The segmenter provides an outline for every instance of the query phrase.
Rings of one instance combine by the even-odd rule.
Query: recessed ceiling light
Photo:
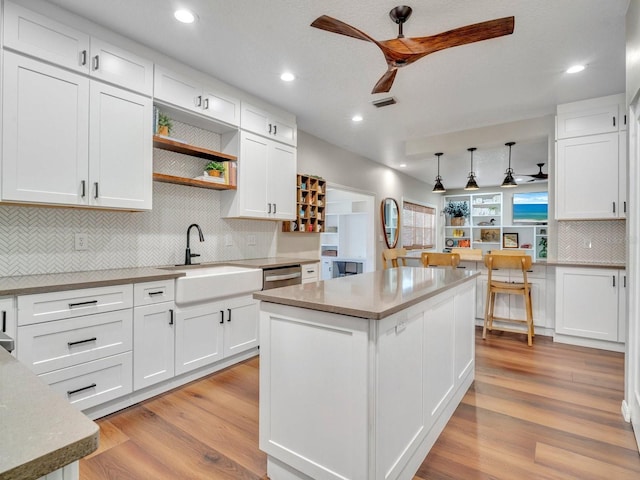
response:
[[[403,163],[398,166],[401,168],[405,168],[408,166],[404,163]]]
[[[179,9],[174,12],[174,17],[180,22],[189,24],[194,22],[196,18],[195,14],[188,10],[184,9]]]
[[[361,122],[363,119],[362,115],[357,114],[353,116],[352,119],[353,122]]]
[[[280,77],[282,81],[289,82],[290,82],[296,79],[293,73],[289,72],[283,72]]]
[[[567,69],[566,72],[567,73],[571,74],[580,72],[584,70],[586,66],[577,64],[578,65],[574,65]]]

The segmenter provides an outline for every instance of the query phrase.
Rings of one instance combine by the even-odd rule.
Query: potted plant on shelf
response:
[[[205,167],[206,175],[214,177],[220,177],[225,171],[225,167],[224,163],[215,161],[210,161]]]
[[[169,136],[173,125],[171,120],[166,114],[160,113],[158,115],[158,128],[157,135]]]
[[[451,225],[456,226],[463,226],[465,222],[465,218],[469,215],[470,211],[468,202],[462,201],[454,202],[450,200],[444,208],[443,212],[451,217]]]
[[[538,246],[540,247],[538,254],[539,259],[540,258],[546,258],[547,256],[547,237],[541,237],[538,242]]]

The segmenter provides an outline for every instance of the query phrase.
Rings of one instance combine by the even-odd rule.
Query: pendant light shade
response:
[[[443,154],[442,152],[435,153],[436,157],[437,155],[437,175],[435,180],[435,184],[433,189],[432,192],[437,193],[442,193],[446,192],[446,190],[442,183],[442,177],[440,176],[439,167],[440,156],[444,155]]]
[[[506,175],[501,187],[508,188],[517,187],[518,185],[513,177],[513,170],[511,167],[511,148],[516,142],[507,142],[505,145],[509,147],[509,161],[508,168],[505,173]]]
[[[469,152],[470,150],[471,160],[471,169],[468,177],[468,181],[465,187],[464,186],[464,190],[478,190],[479,188],[475,178],[475,173],[473,170],[473,152],[477,149],[474,147],[468,148]]]

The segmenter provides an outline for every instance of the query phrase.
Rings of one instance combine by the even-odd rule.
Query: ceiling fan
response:
[[[429,54],[449,48],[512,34],[514,29],[514,16],[506,17],[465,26],[437,34],[425,37],[405,38],[403,34],[403,25],[411,15],[413,9],[408,6],[398,6],[389,11],[389,16],[399,27],[399,33],[397,38],[383,41],[377,41],[365,33],[337,19],[324,15],[317,18],[311,25],[316,28],[370,42],[376,44],[382,52],[389,67],[373,88],[372,93],[388,92],[392,87],[398,68],[408,65]]]
[[[542,172],[542,167],[546,164],[542,163],[538,163],[536,164],[539,168],[539,172],[538,172],[534,174],[522,174],[521,176],[531,177],[532,179],[527,181],[529,182],[533,182],[537,181],[546,180],[548,179],[548,174]]]

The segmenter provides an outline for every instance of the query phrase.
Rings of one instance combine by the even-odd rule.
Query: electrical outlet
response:
[[[232,246],[233,246],[233,238],[231,234],[226,234],[224,238],[225,240],[225,246],[229,247]]]
[[[85,233],[76,233],[75,236],[75,250],[79,251],[83,251],[88,249],[88,235]]]
[[[255,246],[256,244],[256,235],[252,234],[248,234],[250,235],[247,235],[247,245],[250,246]]]

